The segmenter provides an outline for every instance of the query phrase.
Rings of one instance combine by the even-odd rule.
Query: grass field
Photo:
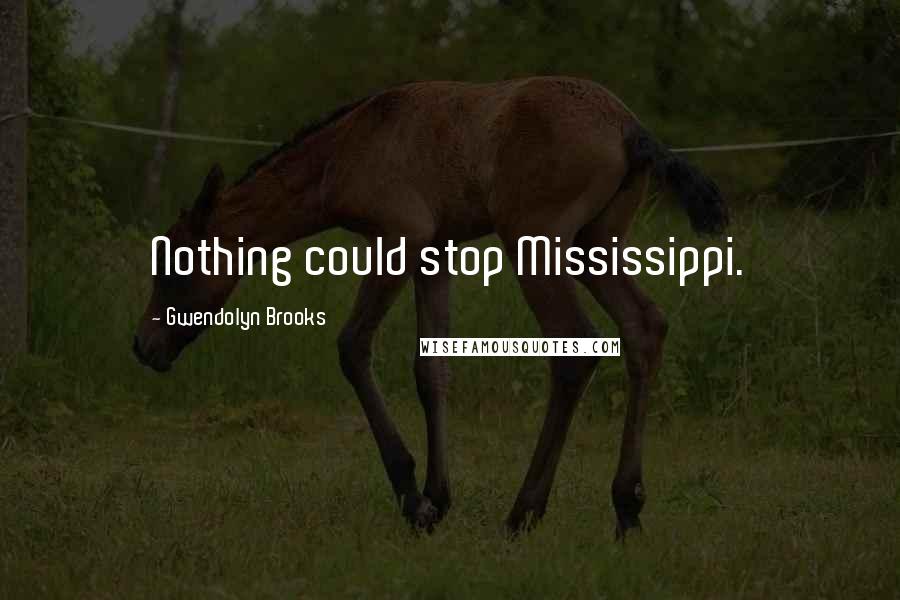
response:
[[[669,317],[671,327],[659,380],[652,392],[645,475],[649,498],[644,514],[645,534],[617,546],[608,491],[621,428],[626,382],[621,360],[602,361],[579,410],[544,523],[534,532],[511,543],[501,528],[525,471],[546,405],[546,363],[536,359],[453,359],[450,395],[453,511],[432,537],[411,534],[394,507],[386,477],[353,393],[340,374],[334,342],[356,290],[354,278],[299,279],[289,288],[276,289],[267,281],[244,281],[231,306],[327,310],[327,326],[296,331],[284,328],[209,331],[164,378],[139,367],[130,353],[131,337],[148,295],[146,235],[116,227],[97,237],[92,222],[66,221],[65,236],[34,239],[32,246],[32,352],[0,376],[0,598],[326,598],[330,597],[493,598],[586,598],[897,597],[900,584],[900,361],[896,337],[900,322],[900,212],[896,207],[866,206],[841,213],[775,209],[761,203],[735,213],[735,260],[746,275],[681,288],[673,278],[642,278],[641,283]],[[376,340],[374,369],[420,464],[424,465],[424,429],[411,372],[416,331],[411,293],[406,290]],[[536,336],[537,328],[508,269],[486,289],[477,278],[459,278],[454,287],[453,336]],[[684,243],[711,243],[690,236],[683,216],[650,204],[634,227],[633,242],[646,246],[674,234]],[[615,329],[587,296],[584,302],[604,336]],[[313,240],[324,246],[351,241],[339,233]]]
[[[360,410],[304,411],[273,402],[232,410],[219,406],[155,416],[123,409],[117,416],[58,425],[53,434],[18,441],[8,437],[0,450],[0,593],[4,598],[314,598],[342,597],[441,598],[731,598],[890,597],[900,591],[900,461],[896,458],[831,457],[753,445],[743,438],[740,420],[680,418],[652,425],[646,471],[650,499],[645,511],[645,532],[621,546],[613,542],[613,517],[607,493],[618,441],[619,421],[580,413],[561,466],[548,515],[536,532],[508,542],[501,526],[523,472],[536,435],[538,418],[506,411],[488,412],[477,419],[451,414],[452,470],[456,503],[447,519],[432,536],[413,534],[399,517]],[[398,418],[423,464],[421,416],[401,402]]]

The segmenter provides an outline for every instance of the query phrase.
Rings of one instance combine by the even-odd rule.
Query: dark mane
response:
[[[233,185],[239,185],[249,180],[263,167],[272,161],[275,157],[288,150],[299,146],[306,138],[332,124],[351,112],[373,97],[368,96],[337,108],[325,116],[315,120],[306,125],[289,140],[268,154],[252,163],[245,174]]]

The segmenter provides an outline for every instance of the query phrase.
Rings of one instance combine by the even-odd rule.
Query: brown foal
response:
[[[428,451],[426,483],[420,493],[415,476],[415,463],[389,415],[371,368],[373,336],[409,277],[414,280],[419,337],[448,336],[450,279],[447,273],[426,277],[418,271],[419,249],[451,240],[462,242],[496,232],[514,263],[518,238],[529,234],[561,238],[563,247],[610,246],[612,237],[623,239],[644,196],[651,172],[655,172],[685,207],[696,231],[718,234],[728,221],[717,187],[693,167],[661,147],[618,99],[597,83],[572,78],[540,77],[494,83],[424,82],[395,87],[345,107],[298,134],[293,140],[252,166],[248,174],[229,188],[219,167],[212,169],[195,204],[167,231],[174,247],[197,247],[201,240],[218,236],[224,245],[244,243],[271,249],[334,227],[343,227],[370,238],[382,236],[388,249],[406,237],[408,273],[398,276],[370,275],[363,278],[353,310],[338,339],[339,364],[361,403],[404,516],[417,527],[431,529],[449,509],[451,501],[446,449],[447,358],[416,356],[414,374],[427,425]],[[667,326],[663,314],[626,274],[577,278],[616,322],[623,342],[630,388],[618,466],[611,488],[619,536],[640,525],[639,514],[646,498],[642,478],[642,440],[650,385],[660,363]],[[550,359],[551,391],[547,415],[530,465],[506,524],[516,532],[543,515],[574,410],[597,364],[593,357],[555,357]],[[152,319],[171,307],[181,312],[219,310],[237,283],[237,276],[156,276],[152,296],[135,336],[134,350],[141,362],[161,371],[168,370],[183,348],[201,333],[201,328],[173,326]],[[595,329],[576,299],[576,279],[569,276],[520,276],[519,284],[546,337],[591,337]]]

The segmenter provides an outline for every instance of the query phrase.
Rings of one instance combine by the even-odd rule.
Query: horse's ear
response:
[[[215,206],[215,202],[225,185],[225,175],[221,166],[217,163],[212,167],[205,180],[201,191],[191,212],[192,224],[195,230],[201,231],[205,230],[205,225]]]

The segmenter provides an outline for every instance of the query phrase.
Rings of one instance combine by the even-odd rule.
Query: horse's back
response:
[[[392,194],[401,186],[404,194],[417,196],[437,218],[440,228],[465,237],[476,237],[490,231],[510,213],[543,212],[544,207],[558,210],[559,203],[571,202],[598,176],[618,182],[627,170],[622,142],[625,129],[635,118],[615,96],[594,81],[564,77],[535,77],[490,83],[439,81],[410,83],[376,94],[352,116],[350,138],[357,173],[365,173],[365,181],[359,181],[358,193]]]

